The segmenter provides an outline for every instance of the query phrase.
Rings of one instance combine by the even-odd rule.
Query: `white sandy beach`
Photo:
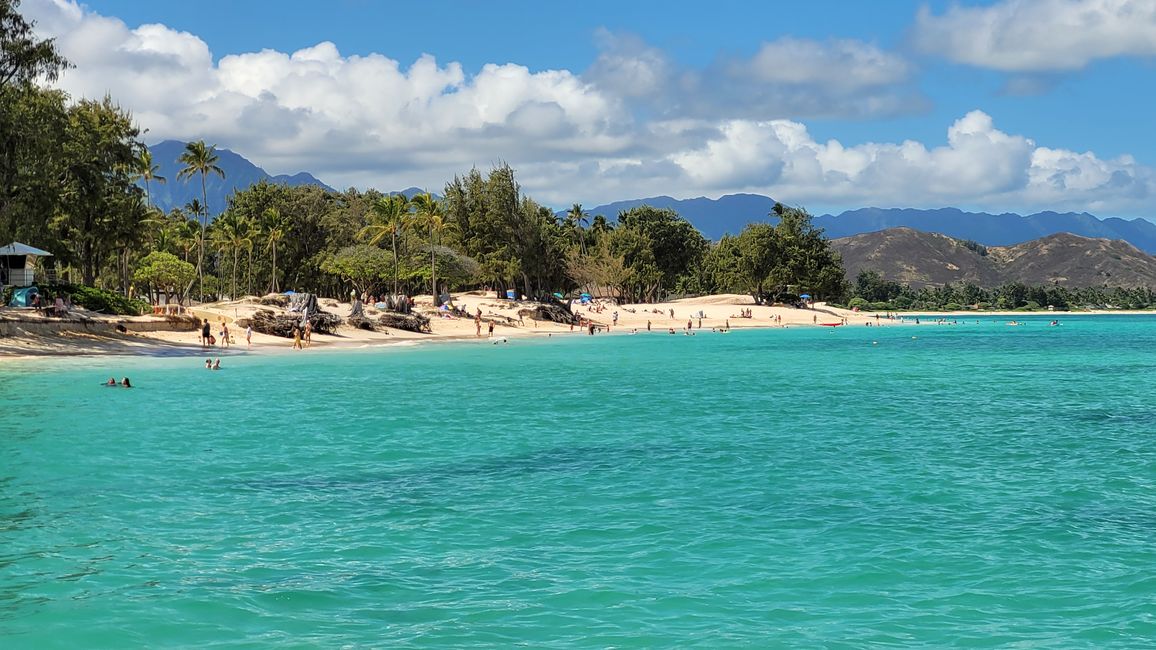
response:
[[[25,310],[9,310],[0,339],[0,357],[83,354],[193,354],[204,352],[208,357],[244,353],[294,352],[290,339],[253,332],[251,345],[246,344],[244,330],[236,321],[250,317],[257,309],[273,309],[252,298],[205,304],[190,308],[187,313],[210,321],[215,336],[223,322],[229,327],[232,344],[203,348],[199,341],[199,331],[183,324],[179,330],[160,317],[114,317],[89,314],[90,321],[85,324],[66,323]],[[599,325],[597,335],[652,331],[684,332],[689,325],[697,334],[698,330],[812,326],[837,323],[857,326],[877,322],[874,315],[830,307],[820,303],[804,310],[786,306],[756,306],[749,295],[723,294],[660,303],[614,305],[610,300],[572,306],[575,313]],[[372,332],[343,325],[333,335],[313,334],[310,349],[383,345],[391,343],[489,338],[489,320],[494,321],[494,338],[555,335],[588,335],[584,328],[519,317],[518,311],[533,307],[533,303],[496,299],[489,293],[471,292],[454,294],[454,305],[473,315],[480,308],[483,319],[480,338],[473,318],[452,317],[433,309],[430,295],[415,297],[415,311],[431,317],[431,334],[384,328]],[[318,301],[321,309],[347,319],[352,304],[324,298]],[[365,314],[372,319],[380,312],[369,308]],[[121,333],[114,329],[119,322],[129,331]],[[741,317],[743,310],[750,311],[750,318]]]

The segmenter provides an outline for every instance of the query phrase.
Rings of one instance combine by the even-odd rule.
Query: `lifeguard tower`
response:
[[[51,253],[36,248],[19,242],[14,242],[0,248],[0,286],[26,287],[35,285],[36,278],[35,266],[36,258],[43,257],[52,257]]]

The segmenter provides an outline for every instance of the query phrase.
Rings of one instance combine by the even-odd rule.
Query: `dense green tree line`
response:
[[[1090,287],[1070,288],[1057,285],[1043,286],[1031,286],[1020,283],[1007,283],[995,288],[985,288],[969,283],[953,283],[938,287],[913,288],[894,281],[885,280],[878,272],[869,270],[858,275],[850,293],[849,306],[877,310],[926,310],[930,311],[975,309],[982,310],[1027,310],[1052,308],[1058,310],[1087,309],[1147,309],[1156,307],[1156,292],[1149,288]]]

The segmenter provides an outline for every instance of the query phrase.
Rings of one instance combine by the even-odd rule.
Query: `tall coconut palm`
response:
[[[199,225],[196,220],[188,219],[182,210],[178,215],[180,219],[176,228],[176,243],[181,249],[183,261],[188,262],[191,253],[197,246],[199,239]]]
[[[584,212],[581,204],[575,202],[567,213],[566,218],[567,222],[573,227],[579,240],[582,255],[585,256],[586,252],[585,232],[583,226],[589,222],[585,212]]]
[[[219,158],[215,152],[215,145],[207,147],[203,140],[187,143],[185,150],[180,156],[177,161],[185,166],[178,172],[177,179],[185,179],[200,174],[202,189],[202,206],[204,217],[201,222],[200,248],[197,267],[200,299],[203,300],[203,276],[205,233],[208,217],[206,176],[211,173],[219,175],[223,179],[225,175],[223,170],[217,165]]]
[[[147,205],[152,209],[151,196],[151,181],[155,181],[162,184],[166,183],[166,178],[155,173],[160,169],[159,165],[155,164],[150,150],[146,147],[142,147],[137,156],[136,163],[136,177],[145,181],[146,197]]]
[[[439,296],[437,288],[436,271],[436,254],[437,238],[445,229],[447,224],[442,203],[427,192],[422,194],[415,195],[411,200],[415,210],[415,216],[418,221],[428,228],[430,243],[431,265],[431,285],[433,296],[433,303],[436,308],[439,304]]]
[[[275,293],[279,292],[279,287],[277,279],[277,244],[285,238],[287,228],[279,210],[275,208],[267,208],[262,215],[263,219],[262,229],[267,249],[272,252],[272,266],[270,282],[270,292]]]
[[[388,234],[391,238],[391,246],[394,260],[393,279],[393,294],[397,296],[399,289],[399,268],[398,239],[400,234],[409,224],[411,215],[411,201],[402,194],[394,194],[387,197],[383,197],[373,204],[370,210],[370,223],[360,231],[359,236],[368,239],[370,245],[376,245]]]
[[[237,271],[240,250],[244,248],[249,244],[247,226],[242,218],[236,212],[228,211],[213,223],[214,235],[214,242],[222,252],[231,250],[233,259],[232,270],[231,290],[230,297],[235,300],[237,295]]]
[[[246,294],[251,296],[253,292],[252,285],[253,255],[254,246],[261,234],[261,230],[259,222],[255,219],[249,218],[245,218],[243,221],[246,237],[246,242],[245,246],[248,255],[246,272]]]

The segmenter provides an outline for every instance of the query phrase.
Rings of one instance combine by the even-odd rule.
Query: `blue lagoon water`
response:
[[[5,648],[100,647],[784,647],[947,646],[1059,648],[1146,647],[1156,631],[1156,317],[1068,317],[1059,328],[1037,318],[1018,328],[987,318],[955,326],[806,328],[717,334],[572,337],[285,355],[227,357],[218,373],[196,358],[114,358],[3,362],[0,372],[0,643]],[[132,376],[132,390],[98,387],[110,374]]]

